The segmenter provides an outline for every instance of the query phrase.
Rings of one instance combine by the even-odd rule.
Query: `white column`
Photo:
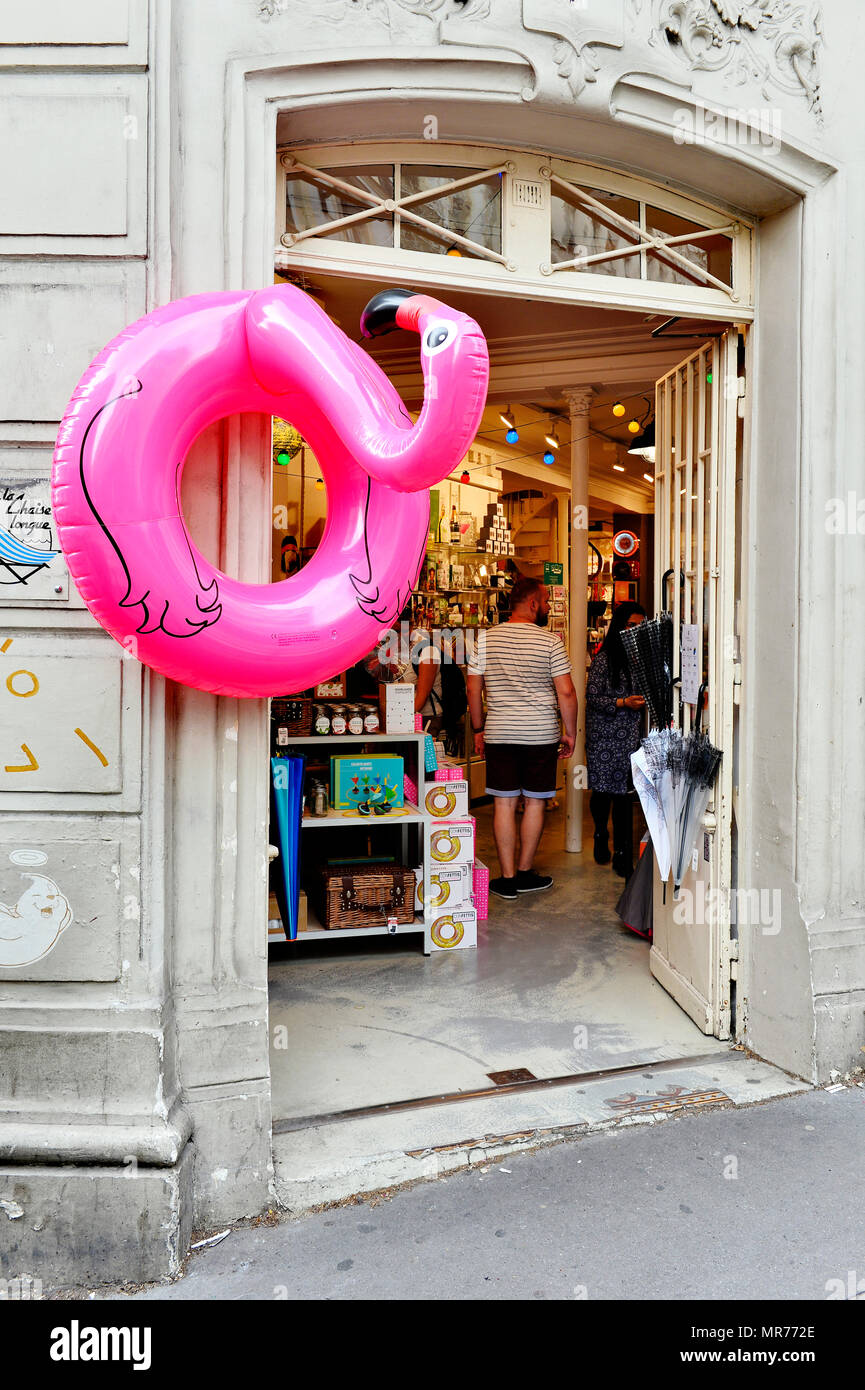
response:
[[[569,407],[571,434],[571,509],[569,595],[569,646],[573,677],[578,699],[577,738],[567,777],[566,828],[565,848],[569,852],[580,852],[582,848],[583,796],[582,790],[583,776],[579,775],[580,786],[575,785],[575,778],[585,766],[585,675],[587,603],[589,469],[589,410],[594,394],[590,388],[565,389],[564,395]]]
[[[564,582],[569,582],[569,541],[570,519],[570,502],[569,495],[560,491],[557,495],[557,560],[563,567]]]

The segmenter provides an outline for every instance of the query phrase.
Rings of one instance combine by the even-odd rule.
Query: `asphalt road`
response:
[[[140,1300],[440,1300],[444,1305],[459,1300],[817,1299],[865,1296],[865,1207],[861,1201],[865,1144],[865,1086],[852,1085],[838,1092],[818,1091],[742,1109],[697,1113],[578,1139],[379,1197],[266,1225],[234,1229],[223,1242],[192,1255],[186,1276],[172,1285],[107,1297]]]

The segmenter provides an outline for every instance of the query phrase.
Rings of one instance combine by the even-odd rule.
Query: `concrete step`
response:
[[[732,1046],[693,1057],[651,1060],[624,1068],[513,1086],[454,1100],[371,1107],[363,1111],[274,1123],[275,1193],[281,1205],[293,1212],[479,1165],[514,1150],[533,1149],[597,1131],[661,1122],[669,1116],[712,1107],[744,1106],[810,1089],[808,1084]],[[707,1048],[719,1045],[707,1038]]]

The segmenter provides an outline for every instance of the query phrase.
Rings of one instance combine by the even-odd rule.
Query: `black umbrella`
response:
[[[673,702],[672,669],[673,665],[673,622],[671,613],[663,612],[656,618],[640,623],[636,628],[623,628],[621,635],[634,689],[646,698],[650,719],[650,725],[665,728],[672,722]]]

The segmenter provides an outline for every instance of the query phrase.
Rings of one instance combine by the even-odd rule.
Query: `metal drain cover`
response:
[[[532,1081],[537,1079],[534,1074],[525,1068],[516,1068],[487,1074],[490,1080],[496,1085],[505,1085],[519,1082]]]

